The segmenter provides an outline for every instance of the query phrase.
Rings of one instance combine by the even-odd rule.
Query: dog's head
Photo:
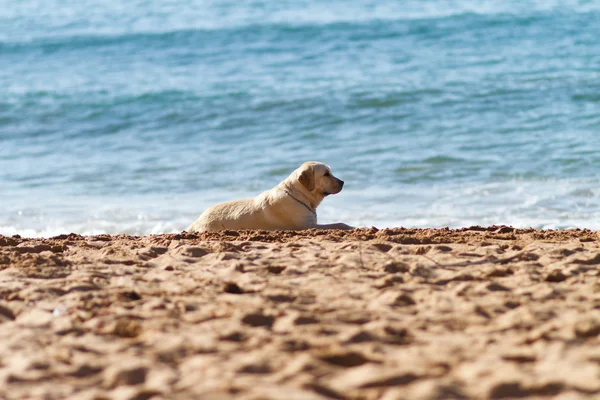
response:
[[[295,171],[295,175],[298,181],[305,189],[316,197],[323,198],[328,195],[338,193],[342,190],[344,183],[343,181],[333,176],[328,166],[320,162],[314,162],[310,161],[305,163]]]

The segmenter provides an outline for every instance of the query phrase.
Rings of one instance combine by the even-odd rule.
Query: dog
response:
[[[344,182],[332,175],[329,167],[321,162],[308,161],[304,163],[277,186],[264,192],[253,198],[231,201],[212,206],[207,209],[187,228],[187,232],[200,232],[226,230],[298,230],[314,228],[323,229],[355,229],[349,225],[342,223],[322,225],[317,224],[316,208],[326,196],[339,193],[343,189]]]

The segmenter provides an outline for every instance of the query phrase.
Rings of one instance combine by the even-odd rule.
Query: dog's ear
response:
[[[298,179],[301,184],[309,191],[313,191],[315,187],[315,184],[314,171],[312,167],[308,167],[308,168],[303,169]]]

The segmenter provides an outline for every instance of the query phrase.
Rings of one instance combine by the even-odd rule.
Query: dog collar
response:
[[[317,216],[316,212],[317,211],[313,209],[305,203],[301,201],[291,194],[288,190],[285,190],[283,191],[297,202],[299,203],[309,210],[315,217]]]

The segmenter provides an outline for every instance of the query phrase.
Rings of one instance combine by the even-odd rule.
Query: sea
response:
[[[467,227],[473,225],[505,225],[551,229],[581,228],[600,229],[600,1],[590,0],[292,0],[0,0],[0,234],[42,238],[65,233],[142,235],[181,232],[210,204],[252,196],[274,186],[306,160],[323,161],[346,183],[343,192],[325,199],[318,210],[319,223],[343,222],[360,227]]]

